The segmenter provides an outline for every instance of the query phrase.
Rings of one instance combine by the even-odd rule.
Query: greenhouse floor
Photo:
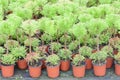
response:
[[[0,80],[120,80],[120,77],[116,75],[115,75],[114,71],[114,67],[110,69],[107,69],[107,71],[106,76],[102,77],[98,77],[94,76],[92,68],[91,70],[86,70],[86,74],[84,78],[75,78],[72,76],[72,72],[71,68],[70,70],[66,72],[62,72],[61,70],[60,75],[58,78],[54,79],[48,78],[46,71],[46,69],[43,69],[42,71],[42,75],[38,78],[31,78],[28,73],[28,70],[20,70],[16,68],[15,71],[15,75],[13,77],[9,78],[4,78],[0,76]],[[1,76],[1,72],[0,70],[0,74]]]

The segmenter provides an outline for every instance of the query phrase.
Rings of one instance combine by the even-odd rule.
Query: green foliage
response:
[[[87,24],[89,24],[88,30],[91,35],[96,35],[100,36],[102,32],[108,28],[108,24],[104,21],[106,20],[100,19],[94,19],[90,20],[91,21]]]
[[[50,48],[53,49],[54,52],[58,52],[59,50],[62,46],[61,44],[56,42],[52,42],[50,45]]]
[[[91,48],[87,46],[84,46],[79,49],[80,54],[86,58],[90,58],[90,57],[92,54],[92,48]]]
[[[37,29],[38,31],[38,22],[34,20],[27,20],[22,23],[21,27],[25,32],[27,34],[31,36],[33,36],[35,33]]]
[[[7,35],[1,34],[0,37],[1,37],[0,40],[0,45],[3,45],[6,41],[8,39]]]
[[[44,43],[48,44],[50,42],[51,38],[51,36],[46,33],[44,33],[40,38]]]
[[[83,13],[84,14],[80,14],[78,17],[79,21],[81,22],[85,22],[90,21],[93,17],[93,16],[89,14]]]
[[[86,24],[80,23],[73,25],[72,30],[72,32],[80,42],[81,38],[82,39],[87,32],[84,25]]]
[[[0,46],[0,60],[3,55],[4,52],[5,54],[5,49],[4,48]]]
[[[6,20],[0,22],[0,24],[1,28],[0,26],[0,34],[6,34],[8,37],[14,35],[16,30],[16,26],[13,26],[10,21],[4,21]]]
[[[107,45],[108,46],[104,46],[101,50],[107,53],[108,57],[113,57],[113,48],[111,46]]]
[[[1,63],[5,65],[11,65],[15,64],[16,60],[14,56],[15,55],[9,54],[4,54],[1,58]]]
[[[24,59],[26,55],[26,50],[24,46],[18,46],[20,47],[12,48],[11,52],[12,56],[13,54],[16,59],[17,60]]]
[[[72,51],[76,51],[78,47],[79,43],[76,39],[75,41],[73,41],[68,45],[68,49]]]
[[[107,56],[108,56],[106,52],[104,51],[100,51],[98,52],[97,52],[91,55],[90,57],[93,61],[93,63],[100,65],[104,63],[105,63]]]
[[[99,0],[100,4],[109,4],[114,0]]]
[[[61,59],[62,60],[69,60],[71,57],[72,52],[68,49],[60,49],[58,53],[58,55]]]
[[[48,64],[50,66],[55,66],[59,64],[60,63],[60,59],[58,55],[54,54],[50,55],[46,58],[47,65]]]
[[[32,17],[32,13],[33,13],[31,9],[27,8],[20,7],[16,7],[13,11],[13,13],[20,17],[24,20],[31,19]]]
[[[57,28],[57,30],[58,30],[62,33],[68,33],[68,31],[73,25],[76,21],[76,19],[77,19],[75,15],[71,13],[67,14],[62,15],[64,16],[56,16],[54,17]]]
[[[15,48],[20,46],[18,41],[14,40],[7,40],[5,44],[4,43],[4,47],[8,49],[8,50],[12,50],[12,48]]]
[[[110,28],[115,28],[116,30],[117,26],[115,26],[115,22],[120,19],[120,16],[117,14],[110,14],[106,16],[106,21],[108,24]]]
[[[114,58],[117,63],[120,64],[120,53],[116,54],[118,55],[114,55]]]
[[[31,45],[32,47],[36,47],[39,46],[40,42],[40,40],[36,38],[31,38]],[[30,44],[28,43],[30,43],[29,40],[30,39],[26,39],[24,42],[25,47],[26,46],[30,46]]]
[[[77,54],[77,56],[76,54],[72,60],[72,64],[76,66],[80,66],[84,65],[83,62],[85,62],[85,57],[79,54]]]
[[[42,9],[41,14],[45,16],[46,17],[48,17],[53,18],[51,17],[56,16],[56,14],[57,6],[54,4],[46,4],[45,6],[44,4],[43,11]]]
[[[70,43],[72,39],[71,40],[71,36],[67,35],[64,35],[60,37],[60,41],[63,45],[64,42],[64,45],[66,40],[66,44],[69,44]]]

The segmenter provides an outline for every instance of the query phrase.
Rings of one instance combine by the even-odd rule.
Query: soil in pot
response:
[[[68,71],[70,67],[70,60],[62,60],[60,66],[60,70],[64,71]]]
[[[76,66],[72,65],[73,73],[74,77],[80,78],[85,76],[85,65],[81,66]]]
[[[119,76],[120,76],[120,64],[117,64],[115,61],[115,74]]]
[[[106,63],[104,63],[100,65],[94,64],[93,65],[94,75],[97,76],[105,76],[106,72]]]
[[[60,70],[60,65],[54,66],[45,65],[47,66],[47,71],[48,77],[53,78],[57,78],[59,76]]]
[[[41,65],[42,67],[42,63],[39,63],[35,66],[31,65],[27,66],[29,67],[29,74],[32,78],[36,78],[40,77],[41,73],[41,67],[42,69]]]
[[[14,65],[3,65],[2,63],[1,68],[2,72],[2,76],[6,78],[11,77],[14,75]]]
[[[87,57],[85,61],[86,65],[86,69],[92,69],[92,60],[88,58]]]
[[[23,60],[18,60],[17,64],[19,69],[23,70],[27,68],[27,63],[25,59],[21,59]]]
[[[113,63],[113,58],[112,57],[108,57],[107,59],[106,68],[111,68]]]

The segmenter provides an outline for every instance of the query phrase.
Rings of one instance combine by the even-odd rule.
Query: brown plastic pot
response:
[[[120,76],[120,64],[117,64],[115,61],[115,74],[119,76]]]
[[[36,67],[30,66],[29,67],[29,74],[32,78],[36,78],[40,77],[41,73],[41,66],[43,65],[40,65]]]
[[[108,57],[107,59],[106,68],[111,68],[113,63],[113,58],[112,57]]]
[[[21,59],[23,60],[18,60],[17,64],[19,69],[23,70],[27,68],[27,63],[25,59]]]
[[[62,60],[60,66],[60,70],[64,71],[68,71],[70,67],[70,60]]]
[[[81,66],[76,66],[72,65],[73,73],[74,77],[80,78],[85,76],[85,65]]]
[[[87,57],[85,61],[86,65],[86,69],[92,69],[92,60],[88,58]]]
[[[99,65],[93,64],[94,75],[99,76],[105,76],[106,72],[106,62],[105,64]]]
[[[6,78],[11,77],[14,75],[14,65],[7,66],[3,65],[1,65],[2,75],[2,76]]]
[[[57,78],[59,76],[60,70],[60,65],[54,66],[48,66],[47,64],[46,68],[47,66],[47,71],[48,77],[53,78]]]

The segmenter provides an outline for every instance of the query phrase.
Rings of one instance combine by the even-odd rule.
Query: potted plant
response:
[[[58,55],[54,54],[51,54],[53,55],[49,55],[46,59],[47,72],[48,76],[48,77],[53,78],[57,78],[59,76],[60,66],[59,68],[60,64],[60,59]]]
[[[115,38],[111,38],[109,41],[110,46],[114,47],[113,48],[113,52],[115,56],[119,51],[120,38],[116,37]]]
[[[18,46],[20,47],[16,47],[12,49],[10,53],[13,55],[14,55],[15,59],[16,57],[17,64],[19,69],[26,69],[27,67],[27,63],[25,59],[24,59],[26,56],[26,50],[24,46]]]
[[[98,76],[105,76],[106,72],[106,63],[107,53],[104,51],[100,51],[98,52],[97,50],[97,52],[91,55],[90,58],[91,59],[92,59],[93,66],[94,72],[95,75]]]
[[[83,77],[84,77],[85,73],[85,57],[80,54],[76,54],[74,58],[72,59],[72,63],[73,75],[78,78]]]
[[[28,54],[27,54],[25,58],[25,59],[28,63],[29,74],[32,78],[36,78],[40,76],[41,74],[41,70],[42,62],[40,62],[41,57],[40,57],[38,53],[33,52]]]
[[[34,20],[28,20],[24,21],[20,27],[24,30],[25,34],[29,35],[28,36],[28,41],[27,39],[29,48],[29,53],[32,53],[32,41],[33,43],[32,39],[34,39],[32,37],[38,29],[38,25],[37,27],[38,22]]]
[[[109,45],[105,45],[107,46],[104,46],[101,50],[106,52],[108,56],[106,62],[107,60],[106,64],[106,68],[111,68],[113,63],[113,48]]]
[[[5,77],[12,77],[14,74],[14,66],[16,61],[15,57],[11,54],[4,54],[1,58],[1,64],[2,76]]]
[[[92,67],[92,59],[91,61],[90,57],[92,54],[92,48],[91,48],[87,46],[84,46],[79,49],[80,54],[86,58],[85,63],[86,61],[86,69],[91,69]]]
[[[115,64],[115,72],[119,77],[120,75],[120,69],[119,71],[120,67],[120,53],[119,53],[115,55],[114,54]]]
[[[3,54],[4,52],[5,54],[5,49],[2,47],[0,47],[0,70],[1,68],[1,58]]]
[[[48,57],[48,55],[44,50],[43,48],[37,47],[33,49],[35,50],[34,51],[37,53],[38,53],[41,58],[40,62],[42,62],[42,69],[45,68],[46,68],[46,59],[45,59],[47,55]]]
[[[58,53],[59,56],[61,60],[60,69],[63,71],[68,71],[70,67],[70,60],[72,52],[68,49],[60,49]]]

